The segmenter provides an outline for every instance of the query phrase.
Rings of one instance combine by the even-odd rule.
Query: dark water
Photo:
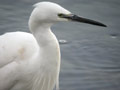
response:
[[[84,24],[77,23],[73,22],[69,23],[65,23],[65,22],[57,24],[52,27],[54,33],[55,33],[59,40],[65,40],[69,41],[65,44],[61,44],[62,62],[61,66],[60,81],[60,89],[63,90],[120,90],[120,1],[118,0],[48,0],[58,3],[72,12],[80,15],[86,17],[103,22],[103,23],[107,24],[107,28],[100,27]],[[28,29],[27,23],[29,18],[29,16],[33,8],[32,5],[37,2],[41,1],[43,0],[0,0],[0,34],[13,31],[25,31],[29,32]]]

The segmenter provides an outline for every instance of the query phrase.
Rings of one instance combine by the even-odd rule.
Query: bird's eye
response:
[[[63,16],[64,18],[64,14],[60,13],[57,15],[62,18]]]

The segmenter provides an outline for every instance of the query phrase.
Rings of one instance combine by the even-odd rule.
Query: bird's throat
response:
[[[60,49],[58,41],[56,37],[52,32],[48,26],[49,26],[48,24],[47,26],[43,26],[37,27],[37,29],[36,30],[32,30],[32,32],[37,41],[37,42],[39,46],[39,52],[40,52],[36,60],[38,61],[35,63],[40,65],[39,68],[40,68],[39,71],[41,72],[45,72],[44,75],[48,75],[47,74],[51,75],[52,78],[53,76],[55,83],[53,83],[53,87],[56,83],[56,87],[59,87],[58,83],[59,81],[60,63]]]
[[[57,38],[56,37],[49,28],[43,28],[45,29],[41,28],[35,32],[34,35],[37,41],[40,48],[40,56],[41,54],[40,60],[41,58],[40,62],[42,65],[46,67],[46,65],[50,65],[48,67],[50,68],[51,66],[52,70],[57,69],[61,68],[60,67],[60,50]]]

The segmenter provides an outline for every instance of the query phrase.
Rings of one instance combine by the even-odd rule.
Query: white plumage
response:
[[[54,23],[61,21],[67,21],[71,20],[86,23],[102,26],[106,27],[105,26],[104,24],[88,19],[83,18],[76,15],[71,14],[69,11],[58,5],[54,3],[50,2],[42,2],[35,4],[35,8],[32,13],[29,20],[29,28],[32,34],[24,32],[15,32],[7,33],[3,35],[0,36],[0,90],[53,90],[56,84],[56,89],[59,89],[59,81],[60,61],[60,50],[58,41],[55,36],[52,32],[50,28]]]
[[[7,33],[3,35],[0,36],[0,90],[52,90],[54,89],[56,83],[58,89],[58,84],[60,65],[60,51],[58,42],[55,36],[51,31],[50,28],[52,24],[58,21],[64,21],[64,19],[61,19],[57,17],[57,13],[64,13],[68,14],[69,12],[60,6],[56,4],[49,2],[42,2],[37,4],[36,4],[34,9],[30,17],[29,24],[30,32],[31,30],[32,34],[24,32],[15,32]]]

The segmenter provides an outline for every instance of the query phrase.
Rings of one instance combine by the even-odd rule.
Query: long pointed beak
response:
[[[58,16],[62,18],[65,18],[69,20],[80,22],[94,25],[105,27],[108,27],[106,25],[100,22],[89,19],[85,18],[72,14],[59,14]]]

